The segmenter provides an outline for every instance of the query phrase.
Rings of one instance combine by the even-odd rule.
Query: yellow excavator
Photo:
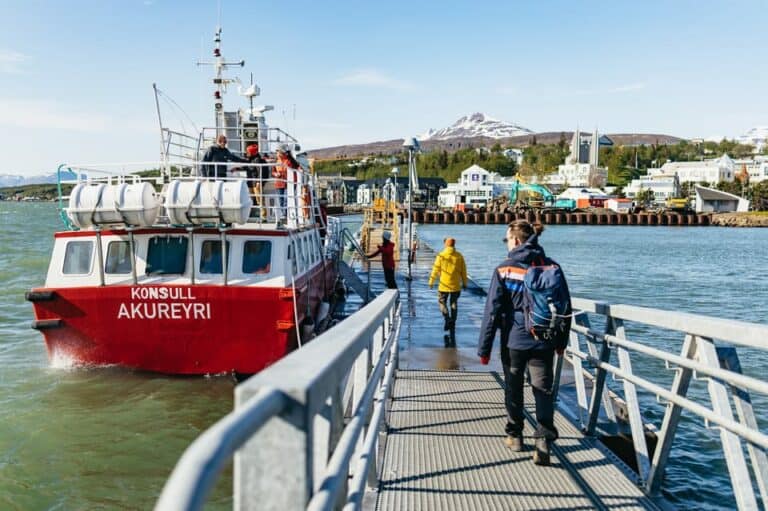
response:
[[[690,199],[686,198],[668,198],[665,202],[665,206],[667,210],[675,211],[680,212],[688,212],[691,208]]]

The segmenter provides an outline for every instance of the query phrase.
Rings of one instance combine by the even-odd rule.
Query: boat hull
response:
[[[322,264],[295,283],[295,298],[293,287],[198,285],[140,285],[33,289],[31,295],[47,297],[34,301],[36,324],[43,334],[50,359],[76,365],[117,365],[135,369],[171,374],[201,375],[230,372],[252,374],[277,361],[298,346],[297,324],[314,315],[321,301],[332,293],[336,275],[331,261],[325,261],[325,270]]]

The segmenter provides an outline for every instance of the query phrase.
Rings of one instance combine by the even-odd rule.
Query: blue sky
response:
[[[270,121],[295,133],[307,148],[398,138],[449,125],[460,116],[477,111],[539,131],[571,130],[576,126],[610,132],[656,132],[688,137],[735,136],[756,125],[768,125],[768,4],[764,1],[497,1],[278,2],[222,0],[223,52],[228,59],[246,59],[246,68],[238,73],[246,81],[251,71],[262,90],[261,103],[276,105]],[[0,173],[38,174],[51,171],[61,162],[146,161],[158,159],[159,138],[151,85],[155,82],[200,125],[212,124],[210,68],[198,68],[194,62],[211,54],[213,32],[217,23],[217,1],[146,0],[84,1],[3,0],[0,4],[0,138],[3,157]],[[165,120],[175,124],[181,116],[164,109]],[[225,98],[228,107],[239,103],[238,95],[232,92]]]

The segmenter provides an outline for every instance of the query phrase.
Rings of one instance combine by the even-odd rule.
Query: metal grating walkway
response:
[[[514,453],[503,445],[505,417],[502,381],[497,373],[453,371],[402,370],[397,373],[389,419],[389,426],[376,505],[378,510],[410,510],[611,509],[658,509],[635,485],[627,468],[594,439],[585,437],[567,420],[558,414],[556,421],[561,437],[554,446],[551,467],[533,465],[530,421],[526,426],[526,452]],[[527,389],[526,404],[530,413],[534,410],[531,392]]]

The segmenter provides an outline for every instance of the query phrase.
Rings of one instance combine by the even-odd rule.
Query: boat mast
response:
[[[236,62],[227,62],[221,52],[221,39],[222,27],[218,26],[215,33],[213,55],[215,60],[208,62],[198,62],[197,65],[213,65],[215,72],[213,82],[216,88],[213,95],[214,99],[214,104],[216,135],[223,134],[226,127],[223,106],[223,94],[226,93],[226,88],[228,84],[235,82],[233,79],[225,78],[223,73],[225,69],[230,66],[235,66],[244,67],[245,61],[241,60]]]

